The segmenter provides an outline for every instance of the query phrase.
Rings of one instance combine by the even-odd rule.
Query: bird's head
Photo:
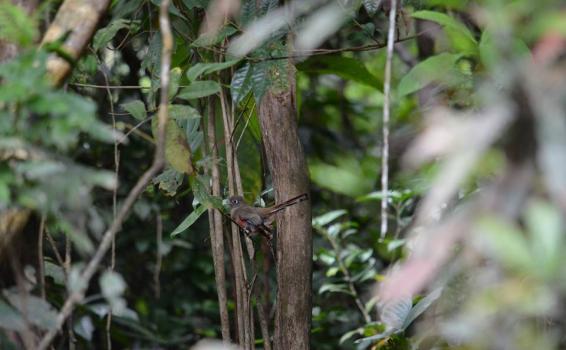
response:
[[[242,196],[233,196],[229,198],[229,204],[231,208],[236,208],[240,206],[240,205],[244,203],[244,200]]]

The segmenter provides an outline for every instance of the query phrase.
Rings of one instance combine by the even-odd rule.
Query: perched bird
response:
[[[308,199],[308,195],[305,193],[270,207],[252,207],[245,202],[242,196],[232,196],[229,200],[229,204],[231,208],[230,213],[231,218],[243,229],[250,234],[260,233],[270,240],[272,239],[272,235],[270,227],[274,220],[274,214],[284,209],[289,206],[293,205]]]

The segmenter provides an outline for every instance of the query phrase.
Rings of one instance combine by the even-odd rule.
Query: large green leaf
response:
[[[252,66],[248,63],[237,70],[234,74],[232,78],[231,85],[230,89],[233,103],[237,105],[247,96],[252,89],[252,83],[251,78]]]
[[[347,80],[352,80],[372,87],[381,90],[383,83],[373,75],[369,71],[360,60],[348,57],[333,55],[331,56],[314,56],[303,62],[297,65],[297,69],[308,73],[325,74],[335,74]]]
[[[462,56],[457,54],[442,53],[431,57],[417,64],[406,74],[402,78],[398,86],[398,92],[399,96],[404,96],[417,91],[425,87],[432,82],[442,83],[448,86],[456,86],[464,83],[468,81],[469,77],[460,72],[457,66],[457,62]]]
[[[348,156],[340,156],[335,159],[335,164],[324,163],[319,161],[313,161],[309,162],[309,169],[312,181],[321,187],[339,193],[354,197],[367,193],[373,188],[376,178],[378,169],[375,166],[375,159],[371,157],[366,157],[360,161],[354,157]]]
[[[166,129],[165,154],[167,162],[171,165],[172,168],[181,173],[192,174],[194,170],[192,163],[192,153],[184,133],[175,120],[169,119],[166,125]],[[155,138],[157,136],[158,118],[153,118],[152,123],[152,131]]]
[[[140,120],[144,120],[147,118],[147,114],[146,110],[145,105],[141,100],[136,100],[128,102],[121,104],[122,108],[129,113],[136,119],[142,121]]]
[[[226,26],[219,31],[216,35],[212,36],[207,33],[201,34],[196,40],[191,43],[191,46],[196,47],[206,47],[215,45],[221,42],[233,34],[237,32],[237,29],[232,26]]]
[[[432,11],[424,10],[422,11],[413,12],[412,17],[435,22],[443,26],[446,33],[449,37],[455,49],[459,52],[466,54],[477,54],[477,41],[472,33],[465,25],[453,18],[443,13]]]
[[[187,72],[186,75],[189,80],[192,81],[196,80],[199,76],[208,74],[228,68],[238,63],[240,60],[231,60],[226,62],[214,63],[198,63],[190,68]]]
[[[209,80],[204,81],[195,81],[191,83],[188,87],[182,88],[177,97],[186,100],[190,100],[208,96],[215,94],[219,92],[221,88],[219,84],[215,81]]]
[[[93,47],[95,50],[99,50],[103,48],[114,38],[118,31],[122,29],[129,28],[132,22],[131,20],[119,18],[114,20],[107,26],[98,30],[93,39]]]
[[[194,224],[207,209],[208,208],[204,205],[199,204],[183,221],[183,222],[176,227],[170,235],[172,237],[176,236],[188,229],[188,228]]]

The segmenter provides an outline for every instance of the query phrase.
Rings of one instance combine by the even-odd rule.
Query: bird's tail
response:
[[[307,192],[287,200],[272,207],[272,209],[267,214],[271,215],[280,211],[292,205],[299,203],[303,201],[308,200],[308,196]]]

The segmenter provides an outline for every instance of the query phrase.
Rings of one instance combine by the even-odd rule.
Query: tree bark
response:
[[[230,342],[229,316],[227,306],[226,281],[225,273],[223,223],[221,213],[212,207],[209,211],[210,234],[212,245],[213,259],[219,304],[222,338],[226,342]],[[218,163],[218,147],[216,137],[216,113],[214,100],[209,97],[208,112],[208,134],[209,150],[212,161],[211,169],[212,181],[212,195],[217,197],[221,196],[220,173]]]
[[[60,7],[54,20],[43,37],[42,45],[59,40],[66,36],[62,48],[71,59],[76,60],[79,58],[81,53],[90,41],[100,19],[110,4],[110,0],[93,0],[89,1],[77,0],[66,0]],[[53,55],[48,58],[47,67],[48,71],[54,85],[60,85],[70,72],[72,67],[70,62],[56,55]]]
[[[306,201],[293,206],[277,214],[277,283],[278,287],[274,339],[274,350],[298,349],[310,349],[309,339],[311,321],[312,255],[312,236],[310,203]],[[259,114],[264,144],[275,191],[276,203],[309,191],[309,184],[307,166],[302,146],[299,139],[296,118],[295,93],[295,69],[289,65],[288,84],[286,89],[268,91],[260,103]]]

